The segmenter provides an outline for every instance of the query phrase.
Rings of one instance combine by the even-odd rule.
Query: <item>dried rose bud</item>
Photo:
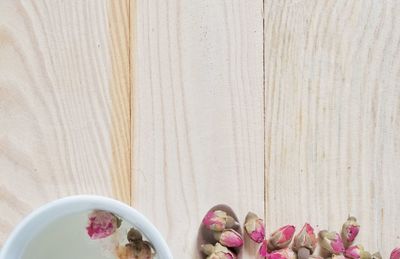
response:
[[[121,224],[121,220],[111,212],[99,210],[95,210],[97,211],[93,211],[89,216],[89,220],[87,228],[86,226],[87,233],[91,239],[99,239],[107,237],[113,234]]]
[[[317,243],[317,239],[313,228],[307,223],[305,223],[305,224],[301,230],[294,238],[292,249],[297,252],[298,252],[300,248],[304,247],[310,250],[311,255],[312,254],[315,248]]]
[[[382,257],[380,253],[378,252],[374,252],[376,253],[372,254],[371,259],[382,259]]]
[[[287,225],[278,229],[278,230],[271,234],[271,236],[268,241],[268,250],[271,251],[281,249],[288,247],[292,240],[295,231],[295,227],[291,225]]]
[[[204,254],[209,255],[213,254],[215,250],[215,249],[214,245],[210,244],[203,244],[202,246],[201,244],[201,249],[200,249]]]
[[[125,249],[126,250],[120,250],[118,253],[119,258],[122,259],[151,259],[155,256],[154,255],[152,251],[152,245],[147,241],[140,240],[135,243],[130,243],[126,244]]]
[[[217,244],[213,247],[213,251],[212,253],[208,255],[207,259],[235,259],[237,258],[235,254],[228,249],[227,247],[223,246],[219,243],[215,243]]]
[[[221,232],[215,232],[214,235],[215,239],[220,242],[223,246],[234,248],[235,247],[239,247],[243,245],[243,239],[241,235],[239,233],[232,229],[227,229]]]
[[[264,258],[269,259],[296,259],[297,257],[295,252],[289,248],[285,248],[285,249],[276,250],[271,252],[272,253],[267,253],[265,257],[264,255]]]
[[[400,247],[395,248],[391,253],[390,258],[391,259],[400,259]]]
[[[299,248],[297,252],[296,251],[298,259],[309,259],[310,255],[311,255],[311,251],[308,249],[304,247],[300,247],[302,248]]]
[[[345,250],[342,239],[341,238],[339,234],[335,232],[329,232],[325,230],[319,232],[319,238],[320,246],[324,249],[330,253],[335,254],[340,254],[344,252]]]
[[[213,211],[209,211],[203,219],[203,223],[205,226],[207,228],[214,231],[221,231],[225,229],[226,228],[231,228],[236,225],[238,225],[238,223],[230,216],[224,211],[220,210],[215,210]]]
[[[263,241],[259,249],[259,255],[263,257],[267,257],[269,253],[268,252],[268,242],[267,240],[263,240]]]
[[[288,248],[281,249],[279,250],[275,250],[271,252],[268,249],[268,240],[264,240],[261,245],[259,249],[259,254],[262,258],[269,259],[295,259],[297,258],[296,254],[292,249]]]
[[[345,255],[347,258],[356,259],[369,259],[371,258],[371,254],[364,250],[363,246],[361,245],[354,245],[356,246],[352,246],[346,249],[345,254]]]
[[[265,235],[265,230],[263,220],[260,218],[255,214],[251,212],[249,212],[246,217],[244,227],[247,234],[249,235],[250,239],[257,243],[259,243],[263,242]]]
[[[128,233],[127,236],[128,241],[130,242],[134,242],[141,241],[142,239],[142,234],[137,230],[133,228],[131,228]]]
[[[354,217],[349,217],[345,223],[343,224],[341,233],[341,237],[343,241],[345,248],[349,247],[352,244],[359,232],[360,226],[357,222],[356,218]]]
[[[296,259],[296,254],[293,250],[289,248],[284,248],[286,249],[277,250],[272,252],[270,255],[269,259],[276,259],[280,258],[285,259]],[[276,257],[276,255],[278,255],[281,257]]]
[[[269,253],[268,252],[268,240],[263,240],[259,249],[258,252],[262,257],[267,257]]]

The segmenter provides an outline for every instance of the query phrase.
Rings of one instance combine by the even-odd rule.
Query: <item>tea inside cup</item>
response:
[[[42,227],[29,242],[23,250],[21,259],[91,259],[125,259],[136,258],[141,259],[156,258],[156,252],[146,237],[144,233],[140,233],[134,226],[120,216],[108,211],[100,210],[92,210],[68,214],[52,220]],[[132,229],[138,233],[136,238],[129,238],[128,233]]]
[[[129,205],[110,198],[92,195],[78,195],[64,198],[50,202],[35,210],[24,218],[15,228],[9,236],[0,251],[0,259],[102,259],[127,259],[154,258],[173,259],[172,255],[168,246],[161,234],[147,218]]]

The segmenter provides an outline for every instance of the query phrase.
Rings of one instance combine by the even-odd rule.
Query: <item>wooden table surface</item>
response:
[[[299,226],[306,221],[323,228],[337,230],[349,214],[357,216],[362,227],[359,240],[371,252],[380,249],[385,259],[393,247],[400,244],[400,1],[394,0],[302,0],[200,0],[135,0],[75,0],[71,1],[53,0],[24,1],[2,0],[0,4],[0,245],[18,222],[32,210],[51,200],[73,194],[98,194],[116,198],[132,205],[148,217],[164,235],[176,258],[195,258],[197,227],[204,213],[213,205],[223,203],[231,205],[241,219],[251,210],[265,217],[268,232],[289,223]],[[253,258],[255,247],[247,247],[245,258]]]

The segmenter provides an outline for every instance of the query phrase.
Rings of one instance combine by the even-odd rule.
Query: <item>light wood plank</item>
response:
[[[130,121],[129,48],[129,12],[126,1],[22,1],[5,0],[0,2],[0,202],[0,245],[19,220],[33,209],[46,202],[62,196],[84,193],[101,194],[118,198],[126,202],[130,201]]]
[[[265,0],[265,67],[266,189],[266,215],[268,228],[273,229],[286,223],[302,224],[306,221],[337,231],[349,213],[357,216],[362,226],[360,241],[369,251],[381,250],[384,258],[388,258],[391,249],[399,244],[400,222],[400,205],[398,198],[400,159],[400,1],[350,1],[346,0],[318,1],[295,1]]]
[[[135,64],[133,104],[133,189],[133,204],[148,217],[161,231],[171,248],[175,258],[195,258],[197,229],[203,216],[209,208],[218,203],[230,204],[242,220],[250,209],[262,215],[264,208],[263,164],[264,158],[263,120],[262,17],[262,1],[156,1],[138,0],[136,7],[134,60]]]

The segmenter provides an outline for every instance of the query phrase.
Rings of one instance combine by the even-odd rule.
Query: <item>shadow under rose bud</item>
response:
[[[354,217],[349,217],[342,227],[341,236],[345,248],[349,247],[353,242],[358,234],[360,229],[360,225],[357,222],[356,218]]]
[[[221,232],[215,232],[214,235],[215,239],[221,244],[227,247],[236,248],[236,247],[240,247],[242,246],[244,242],[242,236],[236,231],[232,229],[227,229]]]
[[[325,230],[323,230],[319,232],[319,242],[321,247],[329,253],[334,254],[339,254],[344,253],[345,249],[343,243],[343,242],[339,234],[335,232],[329,232]]]
[[[271,236],[268,241],[268,250],[270,251],[282,249],[288,247],[292,240],[295,231],[295,227],[292,225],[287,225],[280,228],[273,233],[272,232]]]
[[[251,212],[249,212],[246,217],[244,227],[246,232],[250,238],[252,240],[257,243],[262,243],[265,237],[265,232],[264,223],[262,219],[260,218],[255,214]]]

